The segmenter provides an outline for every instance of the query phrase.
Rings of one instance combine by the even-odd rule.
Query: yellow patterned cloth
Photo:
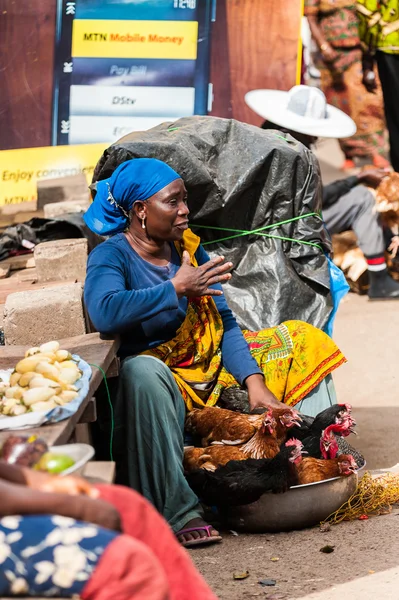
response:
[[[359,30],[360,38],[366,49],[375,50],[379,50],[391,54],[399,54],[399,4],[398,0],[357,0],[356,7],[360,21]]]
[[[305,322],[293,320],[259,332],[243,332],[251,353],[257,362],[265,377],[266,385],[279,400],[290,406],[294,406],[322,381],[327,375],[347,360],[329,336],[320,330]],[[232,375],[222,366],[221,343],[223,335],[223,323],[212,296],[190,298],[186,317],[173,339],[143,353],[160,359],[170,368],[188,409],[215,405],[223,389],[239,385]],[[184,249],[189,252],[193,266],[197,266],[194,255],[200,241],[189,229],[184,236],[182,244],[175,244],[181,256]]]

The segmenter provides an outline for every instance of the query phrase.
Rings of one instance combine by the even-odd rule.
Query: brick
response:
[[[34,254],[37,278],[39,283],[64,280],[67,281],[75,280],[83,282],[86,274],[86,267],[88,248],[87,240],[83,238],[74,239],[56,240],[39,244],[35,247]]]
[[[37,184],[37,209],[42,209],[46,204],[68,200],[81,199],[84,194],[89,199],[89,193],[86,178],[82,173],[76,175],[59,178],[54,178],[39,180]]]
[[[8,295],[5,305],[4,314],[4,332],[7,345],[22,345],[35,346],[48,341],[86,334],[85,322],[82,299],[83,287],[81,283],[75,283],[40,290],[19,292]]]
[[[44,209],[44,217],[48,219],[56,218],[66,214],[86,212],[90,205],[90,202],[86,194],[82,199],[64,201],[45,205],[43,211]]]

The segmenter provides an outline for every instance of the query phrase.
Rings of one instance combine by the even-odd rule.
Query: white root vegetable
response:
[[[74,385],[66,384],[65,386],[65,390],[67,391],[71,391],[78,392],[78,388]]]
[[[59,370],[67,368],[73,369],[77,369],[75,370],[79,371],[77,364],[72,360],[66,360],[59,363],[57,363],[53,366],[56,366]]]
[[[50,364],[54,364],[56,361],[56,354],[53,352],[47,352],[45,353],[41,353],[41,355],[44,358],[48,359],[48,361]]]
[[[40,348],[38,347],[33,347],[29,349],[25,352],[25,357],[33,356],[34,355],[40,353]]]
[[[26,413],[28,409],[24,405],[20,404],[16,404],[13,408],[10,409],[9,414],[11,416],[19,416]]]
[[[18,386],[13,386],[15,387],[9,387],[5,392],[5,397],[10,399],[12,398],[17,400],[21,399],[24,392],[24,389]]]
[[[40,373],[41,374],[46,378],[51,379],[55,381],[58,381],[60,372],[54,365],[50,365],[49,363],[45,362],[39,362],[34,369],[36,373]]]
[[[16,406],[20,404],[19,400],[13,399],[8,399],[2,402],[1,410],[2,414],[7,415],[9,415],[11,410]]]
[[[38,402],[34,404],[30,407],[33,412],[47,412],[51,410],[57,406],[56,402],[55,401],[50,399],[50,400],[43,402]]]
[[[48,357],[45,357],[41,354],[36,354],[36,355],[25,358],[18,362],[15,369],[18,373],[23,374],[29,372],[34,371],[37,365],[42,362],[49,362]]]
[[[57,352],[60,348],[60,346],[59,342],[55,341],[51,341],[46,343],[45,343],[40,346],[40,352],[44,353],[49,352],[53,352],[53,353]]]
[[[22,399],[25,405],[29,407],[39,402],[45,402],[49,400],[54,394],[54,388],[42,387],[40,388],[33,388],[28,390],[23,393]]]
[[[10,386],[12,387],[17,385],[21,377],[21,374],[15,371],[11,374],[10,379]]]
[[[57,395],[57,403],[60,399],[63,404],[64,404],[68,403],[75,399],[78,395],[78,393],[73,391],[64,391]]]
[[[79,370],[73,369],[62,369],[59,373],[58,377],[58,381],[65,384],[73,384],[81,377],[81,373]]]
[[[44,377],[34,371],[30,371],[29,372],[22,374],[18,384],[22,387],[27,387],[32,379],[35,378]]]
[[[32,378],[29,383],[29,388],[38,388],[42,387],[53,388],[54,392],[52,393],[57,393],[62,390],[60,384],[53,380],[45,378],[42,376],[38,376],[33,378]]]
[[[71,354],[66,350],[57,350],[59,351],[55,352],[55,359],[57,362],[61,362],[68,361],[72,358]]]

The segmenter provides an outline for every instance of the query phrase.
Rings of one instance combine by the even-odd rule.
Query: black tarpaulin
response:
[[[235,233],[195,227],[195,224],[248,231],[289,220],[302,215],[319,212],[321,208],[321,181],[317,162],[310,151],[290,137],[232,120],[210,117],[189,117],[170,123],[166,123],[144,132],[135,132],[121,139],[106,150],[98,163],[94,173],[93,182],[106,178],[124,161],[140,157],[151,157],[163,160],[181,175],[187,188],[191,227],[206,244]],[[252,235],[204,245],[209,254],[222,254],[235,265],[231,280],[224,287],[226,299],[242,327],[257,330],[291,319],[301,319],[321,328],[325,326],[332,307],[328,263],[323,252],[331,249],[321,220],[316,216],[310,216],[265,231],[277,236],[299,240],[294,242]],[[320,246],[307,245],[299,242],[309,242]]]

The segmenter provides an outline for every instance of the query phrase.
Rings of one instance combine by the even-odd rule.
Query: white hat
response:
[[[319,89],[303,85],[297,85],[287,92],[283,91],[261,89],[248,92],[245,96],[245,102],[249,107],[266,120],[290,130],[311,136],[330,138],[346,138],[355,134],[357,129],[354,121],[342,111],[328,104],[324,94]]]

